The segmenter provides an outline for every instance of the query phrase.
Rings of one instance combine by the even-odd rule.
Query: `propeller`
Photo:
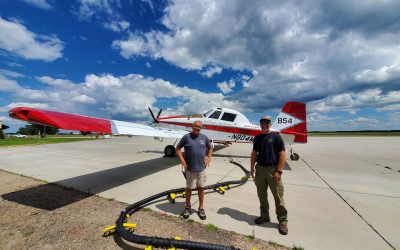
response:
[[[153,121],[150,125],[154,124],[155,123],[159,124],[157,123],[159,123],[158,118],[159,118],[162,111],[162,109],[160,109],[156,117],[155,118],[154,114],[150,108],[149,106],[148,108],[153,119]]]
[[[0,129],[3,130],[7,129],[10,127],[4,124],[2,124],[0,123],[1,124],[1,128]]]

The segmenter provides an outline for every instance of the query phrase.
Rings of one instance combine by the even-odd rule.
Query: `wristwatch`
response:
[[[277,172],[278,172],[281,176],[283,172],[278,170],[274,171]]]

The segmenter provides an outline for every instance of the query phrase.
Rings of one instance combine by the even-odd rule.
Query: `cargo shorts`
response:
[[[204,188],[206,185],[207,177],[206,173],[206,169],[205,169],[201,171],[191,171],[187,170],[186,173],[186,188],[189,189],[193,189],[197,187]]]

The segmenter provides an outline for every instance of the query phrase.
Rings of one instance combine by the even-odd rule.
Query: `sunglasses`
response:
[[[269,124],[272,122],[270,120],[262,119],[260,121],[261,124]]]
[[[196,125],[192,126],[193,128],[200,129],[203,127],[201,126]]]

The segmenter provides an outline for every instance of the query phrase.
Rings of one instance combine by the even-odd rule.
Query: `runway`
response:
[[[191,218],[205,224],[211,223],[222,228],[269,241],[279,242],[290,247],[294,245],[310,249],[400,249],[400,243],[400,170],[400,143],[399,137],[309,137],[309,144],[294,146],[295,151],[300,155],[300,161],[291,161],[288,153],[283,178],[285,189],[285,201],[289,214],[289,235],[283,236],[278,233],[272,195],[270,195],[271,215],[272,222],[260,226],[253,223],[259,212],[259,205],[254,183],[250,182],[243,186],[230,190],[224,196],[214,192],[207,194],[205,200],[207,220],[201,222],[195,213]],[[166,139],[162,144],[150,137],[135,136],[131,138],[124,137],[101,140],[31,146],[0,148],[0,169],[71,187],[90,193],[128,203],[132,203],[165,190],[181,187],[185,185],[178,159],[162,157],[164,147],[174,141]],[[243,174],[242,170],[229,163],[230,158],[249,168],[251,144],[235,144],[215,151],[208,173],[208,183],[239,179]],[[184,206],[184,198],[178,198],[175,204],[171,204],[166,200],[162,200],[149,206],[154,210],[178,217]],[[192,204],[197,201],[197,196],[192,196]],[[192,208],[197,209],[197,203]]]

